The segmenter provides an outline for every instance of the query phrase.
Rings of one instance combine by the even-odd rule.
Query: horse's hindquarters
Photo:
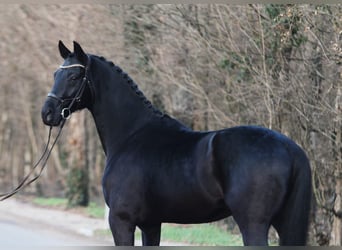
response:
[[[219,165],[223,175],[223,184],[226,204],[230,207],[233,216],[239,227],[244,239],[245,245],[262,245],[267,244],[268,229],[273,222],[273,219],[283,207],[290,191],[294,185],[300,184],[294,182],[293,167],[295,160],[295,155],[291,152],[298,148],[291,140],[276,132],[262,128],[248,127],[238,127],[226,130],[220,132],[215,140],[215,156],[217,164]],[[297,204],[299,207],[301,202],[297,200]]]

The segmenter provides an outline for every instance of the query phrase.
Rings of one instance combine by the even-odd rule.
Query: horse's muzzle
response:
[[[46,100],[43,106],[41,113],[42,119],[44,124],[50,126],[59,126],[59,123],[60,125],[62,119],[61,112],[57,106],[54,101],[48,100]]]

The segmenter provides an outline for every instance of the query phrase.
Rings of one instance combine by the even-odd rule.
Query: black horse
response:
[[[160,112],[146,98],[133,81],[122,69],[102,57],[86,54],[78,43],[74,42],[74,52],[70,52],[60,40],[58,49],[65,62],[54,74],[55,83],[42,108],[42,119],[46,125],[57,126],[73,112],[85,108],[89,109],[93,116],[106,156],[106,165],[102,183],[105,200],[110,209],[109,222],[113,237],[116,245],[133,245],[136,226],[141,229],[143,245],[160,245],[161,222],[182,223],[204,223],[218,220],[232,215],[239,227],[245,245],[268,245],[268,232],[271,225],[278,231],[281,245],[304,245],[306,241],[311,195],[311,172],[309,162],[303,150],[291,140],[280,133],[264,128],[253,126],[240,126],[217,131],[205,132],[193,131],[176,120]]]

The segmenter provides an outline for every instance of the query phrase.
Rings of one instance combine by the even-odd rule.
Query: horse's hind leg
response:
[[[142,240],[143,246],[159,246],[160,242],[161,228],[161,224],[158,224],[154,225],[148,225],[140,226],[142,233]]]
[[[282,201],[284,195],[284,191],[272,182],[271,177],[265,178],[262,176],[254,175],[254,179],[248,180],[247,178],[245,186],[240,186],[234,189],[234,192],[227,192],[226,197],[226,203],[230,209],[233,217],[239,227],[243,237],[244,245],[268,245],[268,233],[271,223],[273,217],[276,213]]]

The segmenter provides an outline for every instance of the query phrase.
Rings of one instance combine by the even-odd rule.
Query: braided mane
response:
[[[148,108],[152,110],[152,112],[158,116],[163,117],[164,115],[164,113],[162,112],[151,103],[151,100],[150,102],[139,88],[137,84],[133,81],[127,73],[123,71],[120,67],[116,65],[111,61],[109,61],[105,58],[101,56],[99,56],[93,55],[97,58],[104,62],[105,62],[117,72],[125,81],[130,87],[131,90],[139,97],[143,104],[144,105]]]

